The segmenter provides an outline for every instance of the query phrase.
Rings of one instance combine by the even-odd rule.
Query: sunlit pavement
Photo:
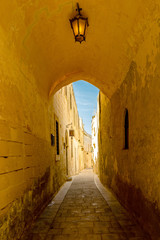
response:
[[[87,240],[147,240],[139,226],[132,220],[129,215],[116,199],[110,191],[103,187],[98,178],[91,169],[86,169],[77,176],[74,177],[72,182],[67,182],[48,206],[37,220],[26,239],[31,240],[76,240],[74,239]]]

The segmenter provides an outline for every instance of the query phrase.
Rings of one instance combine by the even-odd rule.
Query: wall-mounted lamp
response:
[[[71,125],[72,128],[72,121],[71,123],[66,125],[66,129],[67,128]]]
[[[89,25],[88,22],[88,18],[83,17],[81,14],[82,8],[79,7],[79,3],[77,3],[77,7],[76,11],[78,11],[78,14],[72,19],[70,19],[71,28],[72,28],[75,39],[75,41],[77,41],[81,43],[82,41],[86,41],[85,40],[86,27],[90,26]]]

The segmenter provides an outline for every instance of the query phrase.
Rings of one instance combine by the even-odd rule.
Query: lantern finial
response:
[[[79,3],[77,3],[77,7],[76,11],[78,11],[78,14],[81,15],[81,12],[79,11],[82,11],[82,8],[79,7]]]

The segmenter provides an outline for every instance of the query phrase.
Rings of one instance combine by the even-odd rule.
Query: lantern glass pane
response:
[[[78,20],[76,18],[72,23],[73,28],[75,36],[78,35]]]
[[[86,21],[83,19],[79,19],[79,31],[80,35],[84,35],[85,31],[85,25]]]

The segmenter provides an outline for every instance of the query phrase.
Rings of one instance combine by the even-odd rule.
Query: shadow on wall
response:
[[[158,240],[160,236],[160,213],[159,188],[159,174],[160,170],[159,157],[160,152],[159,143],[159,138],[160,126],[159,124],[160,114],[158,110],[160,105],[160,80],[160,73],[158,70],[159,63],[155,54],[154,62],[150,63],[150,68],[147,68],[148,64],[141,66],[142,64],[139,60],[139,56],[137,58],[138,68],[136,63],[132,61],[130,68],[122,85],[115,93],[109,101],[101,92],[100,97],[100,106],[101,110],[99,114],[100,127],[99,128],[99,174],[102,182],[112,188],[122,203],[140,223],[142,227],[154,240]],[[139,53],[140,56],[144,58],[146,53],[145,49],[143,53]],[[155,64],[157,68],[151,66]],[[139,69],[145,69],[142,71]]]

